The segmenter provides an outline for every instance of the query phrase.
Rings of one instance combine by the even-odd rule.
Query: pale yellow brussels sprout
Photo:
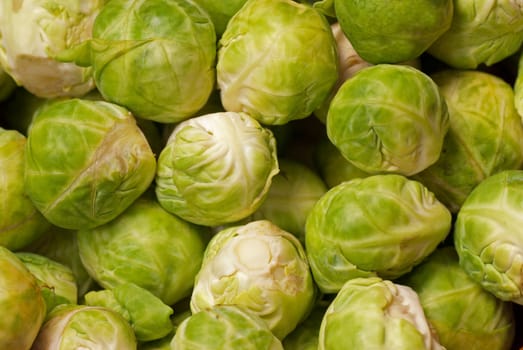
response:
[[[192,118],[178,124],[170,136],[158,159],[155,191],[159,202],[165,210],[195,224],[210,226],[217,226],[238,221],[250,215],[260,207],[268,192],[273,178],[279,171],[275,139],[271,131],[263,126],[255,119],[245,113],[227,112],[217,112]]]
[[[410,287],[376,277],[360,278],[347,281],[327,309],[320,327],[318,350],[374,349],[445,350],[438,340],[437,335],[432,329],[426,317],[416,292]]]
[[[104,6],[105,0],[5,0],[0,3],[0,63],[7,73],[11,75],[16,82],[32,93],[40,97],[79,96],[85,94],[94,87],[90,69],[81,68],[72,63],[63,63],[58,61],[53,57],[61,51],[91,37],[92,25],[100,9]]]
[[[266,220],[259,220],[243,225],[226,228],[215,234],[206,249],[201,269],[196,277],[190,303],[191,309],[194,313],[216,305],[241,305],[252,311],[263,319],[278,338],[282,339],[294,329],[307,315],[314,304],[316,291],[304,249],[296,237]]]
[[[137,348],[137,342],[132,328],[128,322],[119,314],[107,308],[95,306],[63,304],[57,307],[49,314],[38,335],[31,349],[34,350],[65,350],[78,349],[101,350],[133,350]]]

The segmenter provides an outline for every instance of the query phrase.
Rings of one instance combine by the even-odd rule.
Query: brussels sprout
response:
[[[17,131],[0,128],[0,192],[1,196],[0,205],[0,246],[4,246],[11,250],[18,250],[26,246],[43,234],[51,225],[39,212],[25,193],[25,186],[22,180],[24,176],[24,157],[27,138]]]
[[[336,45],[329,24],[321,14],[310,6],[297,3],[291,0],[249,0],[231,19],[219,43],[217,67],[217,81],[223,105],[227,111],[246,112],[264,124],[281,125],[293,120],[308,117],[326,99],[337,78],[337,58]]]
[[[428,49],[434,41],[450,28],[453,14],[453,0],[412,0],[408,1],[372,0],[334,0],[336,15],[342,29],[354,47],[356,51],[364,60],[375,64],[380,63],[396,63],[416,58]]]
[[[450,128],[445,138],[440,156],[436,163],[413,177],[425,184],[453,213],[457,212],[466,198],[474,187],[488,176],[503,170],[520,168],[523,163],[523,128],[520,116],[514,106],[514,93],[512,87],[500,78],[489,73],[474,71],[443,70],[432,75],[433,80],[438,84],[441,94],[445,99],[449,110]]]
[[[449,118],[446,104],[433,80],[423,72],[413,67],[400,65],[380,64],[364,69],[343,84],[333,98],[327,117],[327,133],[330,140],[340,151],[344,157],[361,169],[369,173],[394,172],[406,175],[412,175],[425,169],[439,158],[444,138],[449,128]]]
[[[425,316],[417,294],[409,287],[375,277],[357,278],[346,282],[343,287],[329,306],[322,321],[320,329],[318,350],[357,349],[403,349],[444,350],[445,348],[440,345]]]
[[[338,79],[329,96],[318,109],[313,112],[324,124],[326,122],[326,118],[330,104],[337,91],[343,83],[364,68],[366,68],[373,65],[371,63],[364,60],[360,57],[342,30],[339,22],[335,22],[330,26],[337,44],[338,58]],[[421,65],[419,57],[402,63],[421,70]]]
[[[318,350],[319,340],[319,329],[329,303],[328,301],[319,300],[315,305],[311,312],[303,322],[299,324],[294,330],[283,339],[282,343],[285,350]]]
[[[523,220],[521,214],[523,207],[523,170],[506,170],[490,176],[475,187],[465,201],[457,215],[454,230],[454,241],[460,265],[472,279],[501,300],[510,301],[523,305],[523,277],[521,273],[523,266]]]
[[[409,271],[436,249],[437,245],[445,239],[451,228],[451,215],[448,209],[424,186],[420,183],[395,174],[385,174],[350,180],[332,188],[317,202],[309,214],[306,224],[306,249],[314,278],[320,289],[326,293],[337,293],[347,280],[358,277],[378,276],[389,279],[397,278]]]
[[[57,306],[63,304],[77,304],[77,288],[75,279],[71,269],[67,266],[41,255],[27,252],[19,252],[15,254],[22,261],[26,267],[35,277],[40,288],[41,292],[46,304],[47,315]]]
[[[84,294],[96,287],[94,280],[87,272],[81,261],[78,249],[77,238],[77,231],[64,229],[52,225],[46,232],[35,241],[28,246],[24,248],[24,251],[35,253],[46,257],[70,268],[77,286],[77,300],[83,299]]]
[[[320,175],[329,189],[345,181],[348,181],[355,178],[362,178],[372,175],[357,167],[347,160],[328,138],[325,138],[320,141],[315,149],[314,158]]]
[[[54,56],[64,49],[75,45],[91,37],[92,23],[104,4],[105,0],[27,0],[23,1],[5,0],[0,3],[0,64],[6,72],[12,76],[17,83],[39,97],[49,98],[63,96],[81,96],[94,87],[90,69],[81,68],[71,63],[63,63],[55,60]]]
[[[247,0],[223,0],[219,1],[211,0],[194,0],[197,4],[201,6],[210,16],[214,25],[216,32],[219,37],[223,34],[231,17],[245,4]]]
[[[53,310],[49,315],[41,329],[31,349],[34,350],[46,350],[50,349],[57,350],[83,349],[98,350],[120,350],[127,349],[131,350],[137,348],[137,343],[132,329],[128,322],[119,314],[107,308],[82,305],[60,305]]]
[[[262,204],[252,216],[252,220],[259,220],[266,219],[282,229],[291,233],[298,237],[304,243],[305,222],[308,214],[318,199],[327,191],[327,187],[321,178],[309,167],[299,162],[289,159],[279,159],[280,172],[274,177],[270,188],[266,198]]]
[[[170,305],[190,294],[194,282],[194,278],[200,267],[207,239],[207,230],[187,222],[163,210],[156,201],[145,197],[139,199],[123,213],[112,221],[93,229],[81,229],[78,233],[78,247],[81,259],[89,274],[104,288],[111,289],[126,283],[133,283],[147,290],[162,300],[165,304]]]
[[[507,350],[511,348],[515,333],[515,322],[511,303],[501,301],[470,278],[459,265],[458,256],[454,248],[449,246],[437,250],[432,254],[421,264],[416,267],[408,275],[401,277],[401,283],[413,288],[418,295],[426,317],[437,333],[441,344],[448,350],[459,350],[467,348],[478,350]]]
[[[252,311],[237,305],[218,305],[213,307],[204,309],[195,313],[182,322],[171,342],[171,349],[182,350],[195,350],[199,349],[204,350],[209,349],[226,350],[283,350],[280,340],[274,336],[264,321]]]
[[[508,0],[493,1],[489,0],[454,0],[454,11],[450,28],[444,33],[428,48],[427,52],[439,60],[454,68],[467,69],[474,69],[483,64],[490,66],[506,58],[516,52],[521,46],[523,42],[523,8],[520,1]]]
[[[192,0],[112,0],[105,5],[94,22],[92,39],[60,54],[57,58],[64,61],[73,61],[80,65],[92,66],[94,78],[97,87],[106,100],[126,107],[138,117],[165,123],[174,123],[191,117],[205,104],[215,84],[216,35],[212,22],[208,14]]]
[[[121,213],[148,188],[154,179],[156,160],[146,139],[138,127],[132,115],[124,108],[107,102],[78,99],[69,99],[50,103],[41,108],[35,116],[28,134],[25,162],[25,191],[39,211],[54,225],[69,229],[92,228],[110,221]]]
[[[106,307],[121,314],[131,325],[138,341],[148,341],[162,338],[170,333],[173,329],[170,317],[173,313],[173,309],[164,303],[150,292],[132,283],[124,283],[115,287],[110,290],[90,291],[85,296],[85,305]]]
[[[225,112],[204,115],[192,118],[181,123],[174,129],[159,157],[155,191],[160,204],[168,211],[188,221],[201,225],[216,226],[240,220],[252,214],[262,203],[268,192],[273,176],[279,172],[274,135],[269,130],[263,127],[254,119],[245,113]]]
[[[0,319],[0,348],[6,349],[29,350],[44,320],[46,312],[46,305],[37,282],[34,276],[29,271],[20,259],[12,252],[4,247],[0,246],[0,310],[4,310]]]
[[[297,324],[305,318],[313,305],[316,293],[306,256],[301,244],[296,237],[266,220],[259,220],[243,225],[226,228],[214,235],[206,249],[201,269],[196,276],[194,288],[191,297],[191,309],[194,313],[216,305],[232,304],[244,306],[262,318],[277,337],[282,339],[295,328]]]

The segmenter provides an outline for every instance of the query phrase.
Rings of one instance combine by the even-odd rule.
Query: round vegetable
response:
[[[0,321],[0,348],[5,349],[29,350],[38,333],[46,314],[46,305],[39,286],[36,279],[17,256],[5,247],[0,246],[0,309],[4,311]]]
[[[241,350],[283,350],[280,340],[274,336],[264,321],[252,311],[240,306],[234,305],[219,305],[202,310],[193,314],[182,322],[176,332],[171,344],[171,349],[182,350],[195,350],[218,349]]]
[[[166,210],[188,221],[201,225],[216,226],[237,221],[250,215],[259,208],[268,193],[273,177],[279,172],[275,138],[271,131],[263,127],[254,119],[245,113],[219,112],[195,117],[178,124],[169,138],[159,157],[155,191],[159,202]]]
[[[126,107],[138,117],[165,123],[179,122],[192,116],[204,106],[215,85],[216,34],[211,20],[208,14],[192,0],[111,0],[104,5],[93,25],[93,39],[60,54],[58,58],[64,61],[73,61],[80,65],[92,66],[94,79],[98,89],[106,100]]]
[[[520,1],[508,0],[491,1],[487,0],[454,0],[454,11],[450,28],[437,39],[427,50],[434,57],[452,67],[462,69],[475,69],[482,64],[490,66],[516,53],[523,43],[523,8]]]
[[[448,209],[424,186],[420,183],[395,174],[385,174],[350,180],[332,188],[317,202],[309,214],[306,224],[306,249],[314,278],[320,289],[326,293],[337,293],[346,281],[356,277],[379,276],[383,278],[394,279],[409,271],[436,249],[437,245],[445,239],[451,228],[451,215]]]
[[[263,319],[278,338],[282,339],[295,328],[297,324],[305,318],[313,305],[316,292],[303,247],[296,237],[265,220],[259,220],[243,225],[226,228],[218,232],[208,244],[201,269],[196,277],[190,305],[194,313],[216,305],[241,305],[252,311]]]
[[[338,0],[334,0],[336,15],[343,31],[350,41],[359,55],[365,60],[372,63],[396,63],[413,59],[421,55],[439,37],[450,28],[453,14],[453,0]]]
[[[217,79],[223,105],[227,111],[246,112],[264,124],[284,124],[290,121],[307,117],[325,100],[338,77],[336,45],[329,25],[325,18],[312,7],[289,0],[249,0],[231,19],[219,43],[217,70]]]
[[[445,348],[440,345],[426,318],[416,293],[409,287],[376,277],[352,279],[346,283],[329,306],[322,321],[320,329],[318,350],[367,349],[403,349],[444,350]]]
[[[327,188],[322,179],[309,167],[297,161],[289,159],[279,159],[280,172],[274,177],[271,186],[265,199],[257,211],[251,216],[252,220],[260,220],[264,219],[270,221],[282,229],[291,233],[298,237],[304,243],[305,224],[307,216],[310,211],[316,202],[327,190]]]
[[[25,191],[36,207],[49,221],[57,226],[70,229],[92,228],[110,221],[121,213],[148,188],[154,179],[156,160],[148,143],[132,115],[124,108],[107,102],[78,99],[68,99],[52,102],[38,110],[28,133],[25,162]]]
[[[439,158],[444,138],[449,126],[449,118],[446,104],[433,80],[420,70],[409,66],[381,64],[363,69],[342,85],[332,100],[327,116],[327,133],[330,140],[340,151],[344,157],[361,169],[369,173],[386,172],[394,172],[409,176],[420,172],[435,162]]]
[[[466,199],[457,215],[454,231],[454,241],[460,264],[470,277],[484,288],[502,300],[523,304],[523,277],[521,273],[523,266],[523,219],[521,215],[523,208],[523,170],[506,170],[491,176],[481,182]]]
[[[496,76],[485,72],[469,70],[442,70],[432,76],[448,106],[450,123],[450,128],[445,138],[439,159],[432,165],[414,177],[428,187],[452,212],[456,213],[474,187],[489,176],[503,170],[520,168],[523,163],[523,127],[521,118],[514,105],[514,93],[512,88],[507,82]]]
[[[407,275],[401,278],[401,283],[409,286],[415,290],[418,295],[426,317],[437,333],[441,344],[448,350],[460,350],[466,348],[478,350],[506,350],[511,349],[516,327],[512,305],[497,298],[471,279],[459,265],[458,256],[454,248],[449,246],[437,250],[432,254],[421,264],[416,267]]]
[[[83,68],[71,63],[63,63],[54,59],[61,51],[91,38],[93,21],[106,1],[101,0],[26,0],[22,1],[7,0],[0,2],[0,64],[6,72],[12,76],[17,83],[35,95],[40,97],[51,98],[63,96],[81,96],[95,87],[89,68]]]
[[[78,291],[75,279],[71,269],[67,266],[53,260],[42,255],[26,252],[17,252],[17,256],[36,279],[41,291],[43,297],[46,303],[46,310],[48,315],[56,306],[63,304],[76,304]]]
[[[146,198],[140,198],[123,213],[111,222],[92,229],[83,229],[78,231],[78,247],[81,259],[89,274],[104,288],[111,289],[123,284],[132,283],[147,290],[163,301],[166,305],[171,305],[189,295],[194,282],[194,278],[200,267],[207,238],[207,230],[186,222],[162,209],[156,201]]]
[[[121,315],[107,308],[82,305],[62,305],[55,308],[50,314],[41,329],[31,349],[34,350],[45,350],[49,349],[58,350],[83,349],[98,350],[112,350],[137,349],[137,342],[131,326]]]
[[[25,192],[24,182],[20,180],[24,178],[24,161],[26,142],[27,138],[15,130],[7,130],[0,127],[0,192],[2,196],[0,203],[0,245],[12,250],[18,250],[25,247],[39,237],[50,227],[50,223],[41,215]]]

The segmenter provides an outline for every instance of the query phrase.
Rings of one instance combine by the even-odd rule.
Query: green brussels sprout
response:
[[[38,284],[36,278],[32,275],[24,264],[13,252],[0,245],[0,308],[3,312],[0,322],[0,348],[7,349],[27,350],[31,349],[31,345],[37,336],[39,330],[44,321],[46,313],[46,305]]]
[[[306,224],[306,250],[314,278],[320,290],[326,293],[337,293],[346,281],[358,277],[377,276],[388,279],[394,279],[408,272],[436,249],[449,233],[451,225],[451,215],[448,209],[421,183],[396,174],[386,174],[354,179],[340,184],[330,189],[315,205],[309,214]]]
[[[89,275],[81,261],[78,249],[77,238],[78,231],[65,229],[55,226],[51,226],[52,227],[23,250],[25,251],[44,256],[70,268],[77,286],[77,300],[82,300],[84,295],[89,291],[95,289],[96,284],[93,278]]]
[[[298,161],[287,159],[278,159],[280,171],[273,179],[266,198],[256,212],[251,216],[251,220],[266,220],[270,221],[282,229],[293,234],[299,238],[304,243],[305,224],[307,216],[310,211],[318,199],[327,191],[327,187],[319,175],[315,173],[312,169]]]
[[[75,45],[91,37],[92,25],[96,16],[104,5],[104,0],[5,0],[0,3],[0,64],[3,68],[15,81],[36,96],[48,98],[63,96],[80,96],[95,88],[90,69],[78,67],[74,64],[60,62],[54,59],[55,55],[64,49]]]
[[[163,123],[173,123],[189,118],[204,106],[215,85],[216,35],[212,21],[208,14],[192,0],[112,0],[105,5],[96,18],[93,27],[93,38],[69,50],[63,51],[57,58],[63,61],[72,61],[80,65],[92,67],[97,88],[107,101],[124,106],[138,117]]]
[[[454,0],[454,11],[450,28],[444,33],[428,48],[427,52],[434,57],[452,67],[460,69],[474,69],[483,64],[490,66],[516,53],[523,43],[523,9],[519,1],[507,0],[492,1],[488,0]]]
[[[241,305],[252,311],[264,320],[277,338],[282,339],[289,333],[307,316],[315,301],[316,291],[303,247],[296,237],[266,220],[258,220],[246,224],[223,229],[215,234],[207,246],[201,268],[196,277],[190,303],[191,311],[195,313],[215,305]]]
[[[237,305],[218,305],[204,309],[195,313],[183,321],[174,336],[171,343],[171,349],[182,350],[212,349],[219,350],[283,350],[281,342],[271,331],[265,322],[251,310]]]
[[[18,250],[28,245],[39,237],[50,227],[50,223],[41,215],[25,192],[24,182],[20,180],[24,178],[24,163],[25,149],[27,140],[25,136],[14,130],[7,130],[0,127],[0,192],[2,199],[0,203],[0,245],[12,250]]]
[[[197,4],[201,6],[210,16],[214,25],[216,32],[217,36],[221,37],[226,28],[229,21],[238,10],[245,4],[247,0],[223,0],[219,1],[211,0],[194,0]]]
[[[450,127],[445,139],[439,159],[432,165],[413,177],[428,187],[453,213],[457,212],[473,188],[487,177],[502,170],[517,169],[523,165],[523,127],[520,116],[514,105],[514,91],[508,83],[495,75],[478,71],[442,70],[431,76],[439,87],[441,93],[447,104],[449,112]]]
[[[65,304],[57,307],[51,312],[42,327],[31,349],[32,350],[46,350],[50,349],[57,350],[83,349],[96,350],[131,350],[137,348],[137,342],[133,330],[128,322],[119,314],[107,308],[94,306]]]
[[[28,252],[17,252],[16,255],[22,261],[26,267],[35,277],[40,288],[41,292],[46,304],[46,313],[48,314],[57,306],[63,304],[77,304],[77,287],[75,279],[71,269],[67,266],[42,255]]]
[[[523,222],[521,214],[523,207],[523,170],[506,170],[490,176],[484,180],[474,188],[463,204],[457,216],[454,228],[454,242],[459,258],[460,265],[473,280],[500,299],[523,305],[523,276],[521,272],[523,268]]]
[[[317,145],[314,152],[314,161],[318,168],[318,171],[321,177],[329,189],[343,182],[356,178],[362,178],[372,175],[360,169],[347,160],[341,153],[337,147],[333,145],[328,138],[323,138]]]
[[[159,339],[169,334],[174,329],[170,317],[173,313],[173,309],[164,303],[158,298],[150,292],[145,289],[140,287],[133,283],[124,283],[115,287],[111,290],[107,289],[98,291],[90,291],[85,296],[85,305],[106,307],[121,314],[131,325],[138,341],[149,341]]]
[[[92,228],[110,221],[121,213],[147,189],[154,179],[156,160],[146,139],[130,113],[124,108],[107,102],[79,99],[74,98],[50,103],[40,108],[35,116],[28,134],[25,161],[25,189],[28,196],[46,219],[55,225],[69,229]]]
[[[318,350],[357,349],[398,349],[443,350],[446,348],[440,345],[437,338],[425,316],[416,292],[409,287],[376,277],[358,278],[346,282],[327,309],[320,327]]]
[[[340,151],[344,157],[361,169],[370,173],[393,172],[409,176],[419,172],[431,165],[439,158],[444,138],[449,128],[449,118],[446,104],[433,80],[423,72],[410,66],[385,64],[379,64],[362,70],[342,85],[332,100],[327,116],[327,133],[330,140]]]
[[[408,1],[372,0],[334,0],[336,15],[342,30],[348,38],[357,52],[364,60],[375,64],[382,63],[397,63],[417,58],[423,53],[446,31],[450,28],[453,14],[453,0],[412,0]]]
[[[232,112],[218,112],[192,118],[177,125],[159,156],[155,190],[159,202],[164,209],[186,220],[200,225],[215,226],[238,221],[250,215],[259,208],[267,194],[273,177],[279,172],[275,138],[272,133],[247,114]]]
[[[200,267],[207,239],[207,230],[187,222],[167,212],[154,200],[145,197],[139,199],[130,207],[113,221],[92,229],[82,229],[78,231],[78,248],[81,259],[88,273],[104,288],[111,289],[123,284],[132,283],[147,290],[163,301],[168,306],[189,295],[194,282],[194,278]]]
[[[328,113],[328,109],[333,98],[338,90],[344,82],[352,77],[362,69],[373,65],[360,57],[342,30],[339,22],[335,22],[330,26],[337,44],[338,60],[338,80],[334,87],[331,91],[328,98],[324,101],[320,107],[314,111],[315,116],[324,123],[326,123],[326,118]],[[421,63],[419,58],[415,58],[404,62],[399,62],[402,64],[408,65],[421,70]]]
[[[285,350],[317,350],[319,343],[319,332],[324,315],[329,304],[327,301],[320,300],[315,305],[311,312],[304,321],[297,325],[297,327],[283,339],[282,343]]]
[[[515,324],[513,308],[511,303],[502,301],[487,291],[469,277],[463,269],[459,266],[458,255],[453,247],[447,246],[436,250],[421,264],[416,267],[409,273],[401,278],[399,282],[412,288],[418,295],[426,317],[438,335],[440,343],[448,350],[459,350],[468,348],[476,350],[510,350],[514,339],[515,331]]]
[[[246,2],[230,21],[219,43],[217,66],[217,81],[223,105],[227,111],[246,112],[264,124],[280,125],[296,119],[302,119],[310,115],[326,99],[338,76],[336,44],[328,23],[324,16],[310,6],[289,0],[251,0]]]

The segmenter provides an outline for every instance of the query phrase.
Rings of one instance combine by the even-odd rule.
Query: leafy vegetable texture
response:
[[[250,350],[523,350],[523,238],[523,0],[0,0],[0,313],[0,350]]]

